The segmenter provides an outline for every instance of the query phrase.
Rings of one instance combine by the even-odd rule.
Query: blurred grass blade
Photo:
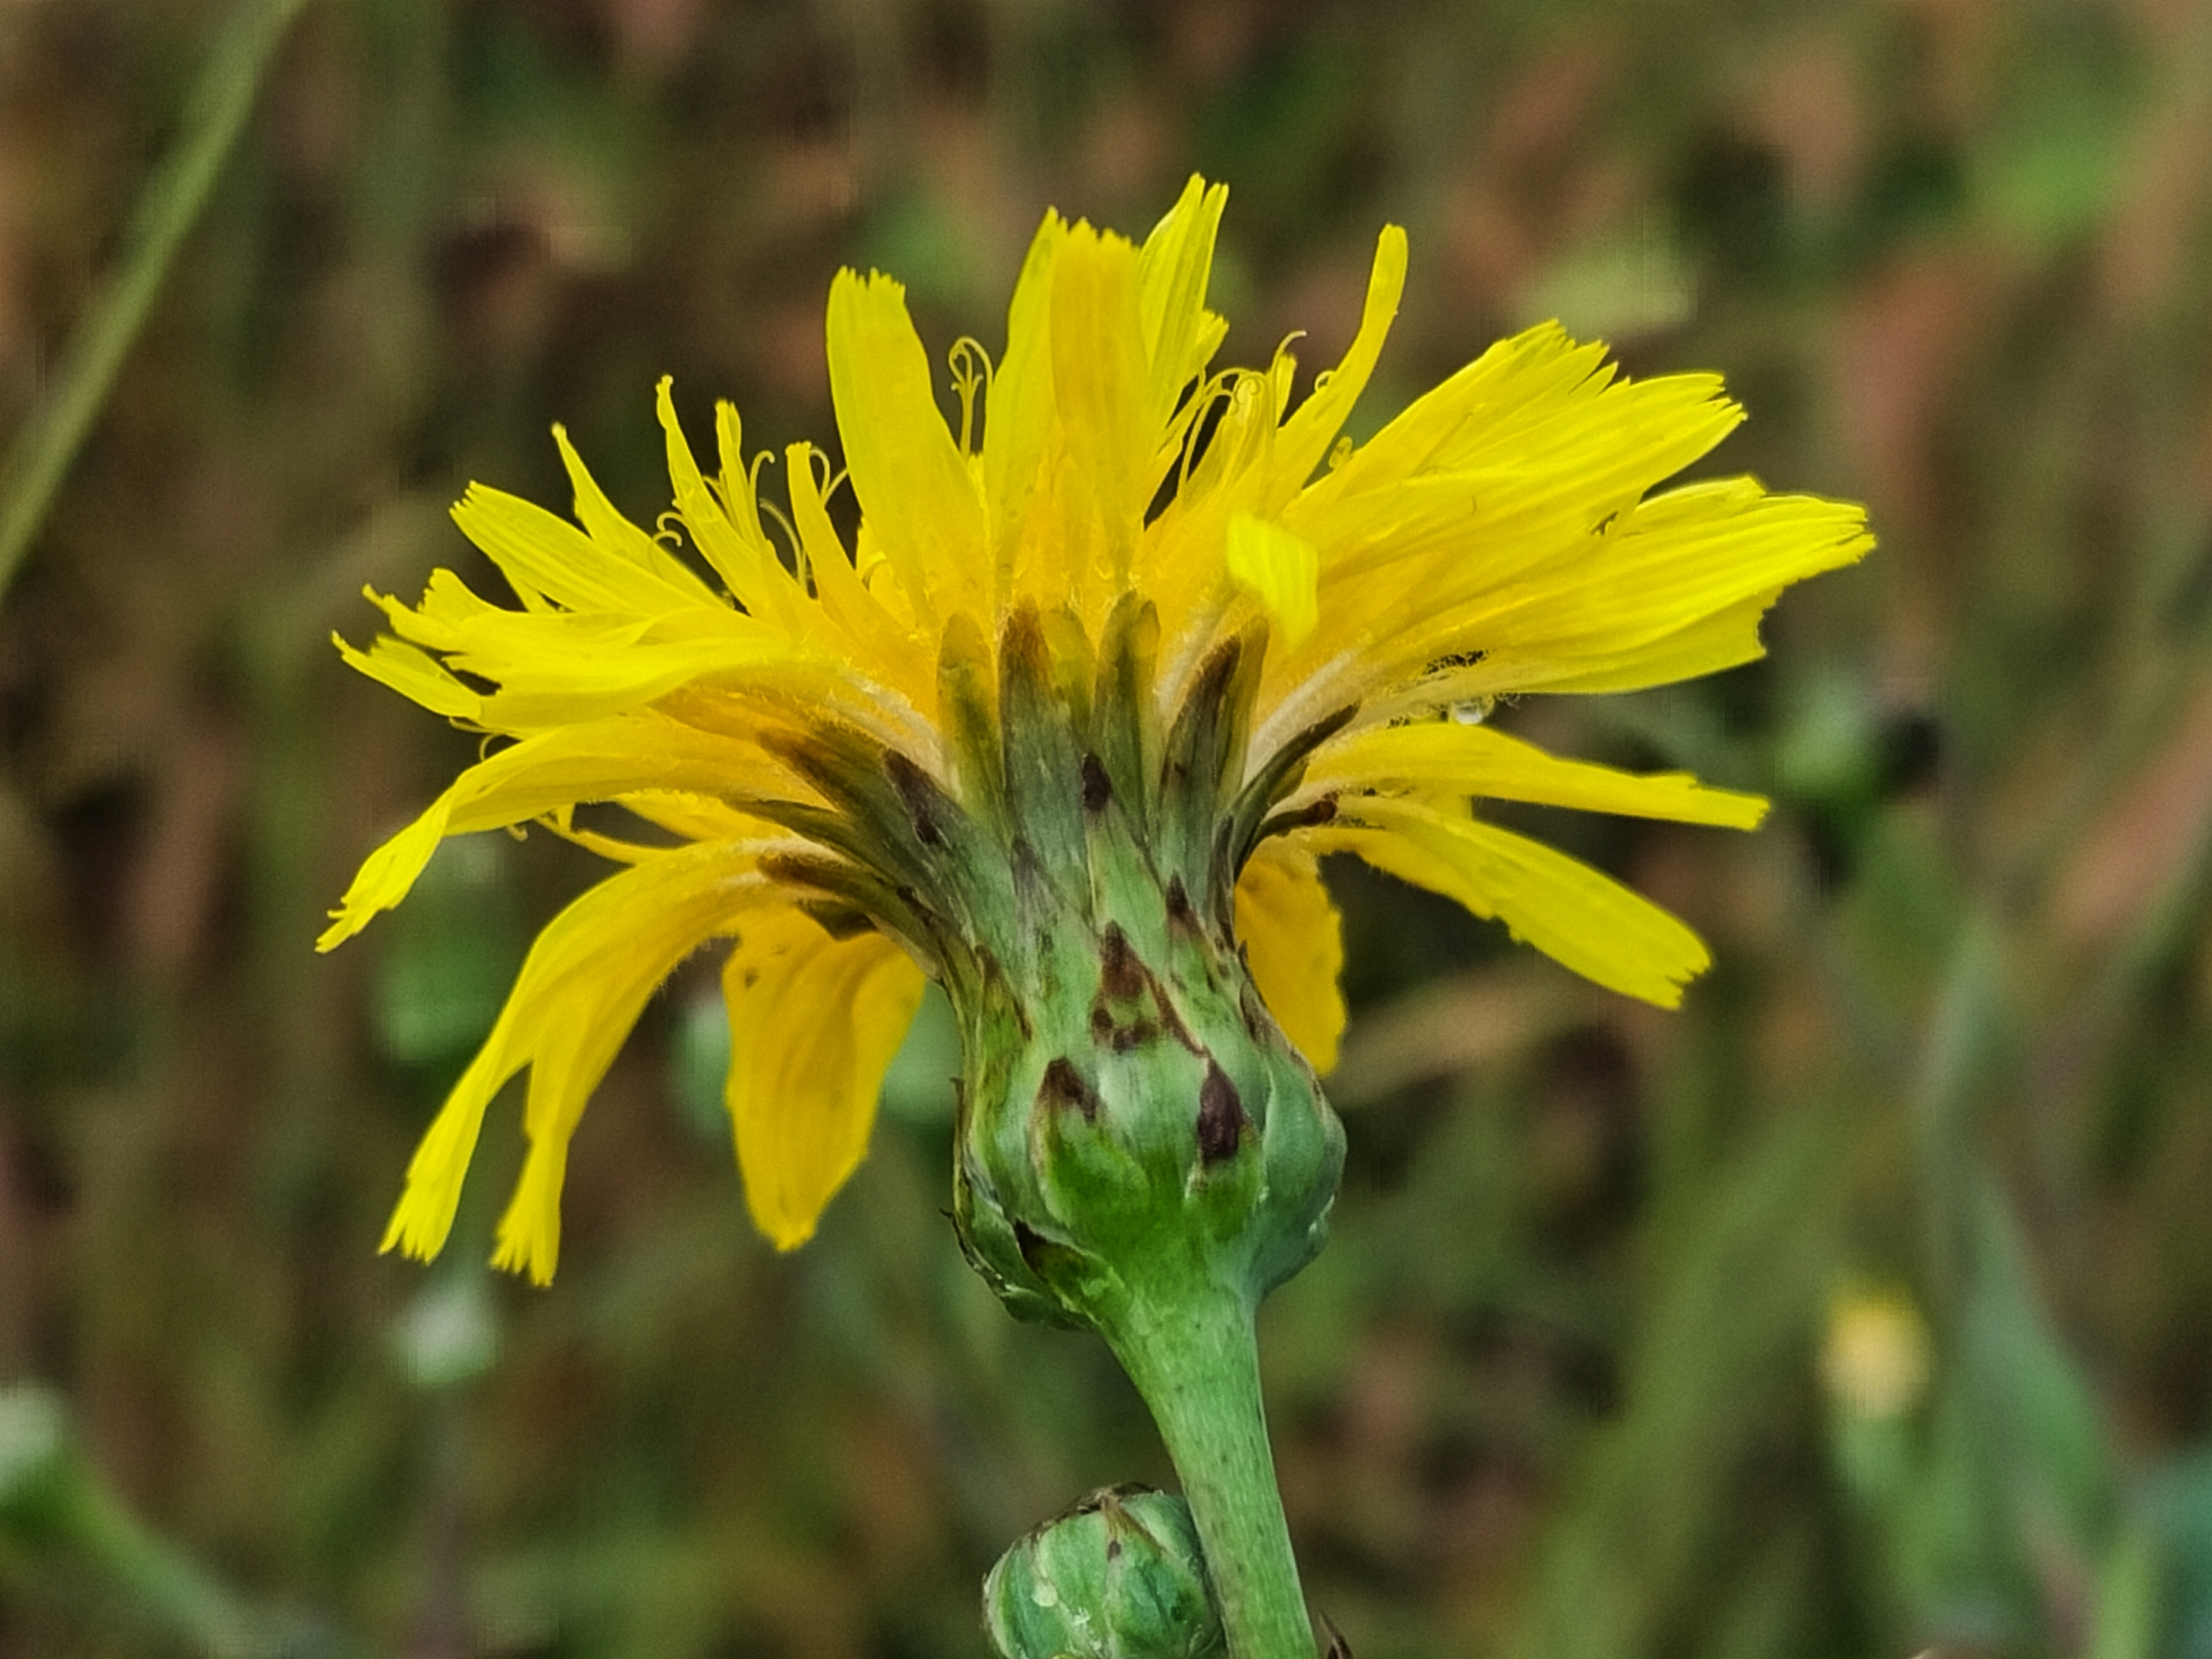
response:
[[[1973,1213],[1978,1237],[1972,1286],[1961,1322],[1972,1394],[1984,1430],[1998,1434],[1992,1474],[2013,1489],[2024,1537],[2037,1533],[2042,1550],[2062,1545],[2084,1563],[2097,1559],[2111,1544],[2118,1510],[2120,1480],[2089,1379],[2063,1344],[2045,1310],[2019,1224],[1994,1173],[1984,1167],[1960,1196]]]
[[[2091,1628],[2086,1659],[2152,1659],[2162,1650],[2162,1611],[2166,1598],[2159,1540],[2144,1526],[2131,1523],[2120,1530],[2099,1568],[2094,1586]]]
[[[118,262],[77,326],[50,387],[17,434],[0,488],[0,598],[3,598],[164,282],[176,250],[198,218],[224,160],[243,127],[274,51],[302,0],[242,0],[222,26],[186,106],[174,144],[142,189]]]
[[[0,1566],[29,1570],[33,1583],[42,1568],[65,1560],[89,1574],[100,1594],[209,1659],[357,1659],[358,1645],[333,1627],[295,1613],[266,1610],[245,1600],[130,1510],[88,1456],[62,1397],[39,1384],[18,1382],[0,1389]]]

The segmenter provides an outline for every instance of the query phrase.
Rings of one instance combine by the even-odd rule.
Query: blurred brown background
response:
[[[412,1141],[492,1013],[532,928],[593,876],[592,860],[544,835],[451,846],[414,902],[331,959],[308,946],[356,861],[471,757],[471,741],[340,667],[326,635],[374,631],[362,584],[412,594],[434,562],[478,568],[443,510],[475,478],[562,505],[556,419],[641,522],[667,504],[650,392],[665,371],[695,427],[730,395],[756,444],[830,438],[820,313],[840,263],[900,274],[935,351],[969,331],[994,348],[1024,241],[1047,204],[1141,234],[1194,168],[1232,187],[1212,295],[1246,363],[1296,328],[1325,365],[1351,333],[1377,226],[1409,227],[1412,279],[1361,432],[1504,331],[1554,314],[1641,372],[1718,368],[1753,417],[1710,466],[1869,503],[1881,550],[1783,602],[1765,663],[1674,691],[1504,710],[1509,727],[1617,763],[1683,765],[1778,800],[1757,836],[1530,812],[1525,820],[1671,903],[1711,939],[1720,964],[1673,1017],[1603,996],[1428,898],[1347,869],[1350,1168],[1331,1250],[1273,1304],[1265,1331],[1279,1461],[1311,1594],[1364,1658],[2212,1654],[2212,9],[2190,0],[310,0],[0,615],[0,1656],[110,1656],[240,1647],[211,1605],[270,1609],[299,1652],[902,1659],[981,1653],[975,1587],[1004,1545],[1096,1483],[1168,1475],[1141,1407],[1095,1343],[1012,1324],[961,1264],[947,1224],[946,1039],[927,1025],[893,1076],[874,1152],[807,1250],[778,1258],[746,1224],[719,1109],[712,963],[679,974],[596,1099],[572,1168],[562,1275],[541,1293],[478,1268],[516,1136],[497,1112],[456,1249],[432,1271],[374,1254]],[[8,0],[0,6],[0,435],[40,408],[228,8],[214,0]],[[36,1402],[66,1407],[106,1532],[31,1489]]]

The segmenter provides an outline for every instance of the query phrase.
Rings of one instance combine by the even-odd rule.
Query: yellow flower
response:
[[[1850,1283],[1832,1296],[1820,1369],[1831,1396],[1845,1416],[1860,1420],[1883,1420],[1905,1416],[1924,1397],[1933,1370],[1929,1331],[1914,1301],[1899,1290]]]
[[[1208,368],[1227,325],[1204,301],[1224,189],[1194,179],[1143,245],[1048,214],[1021,270],[996,370],[970,342],[952,350],[959,422],[947,422],[898,283],[842,271],[828,301],[827,354],[845,471],[804,442],[784,452],[787,514],[761,498],[734,408],[717,406],[718,472],[704,474],[660,386],[674,509],[651,534],[616,511],[556,428],[578,524],[476,485],[454,515],[514,591],[510,608],[439,569],[416,606],[373,594],[393,631],[345,660],[439,714],[505,741],[364,864],[319,943],[328,950],[403,898],[442,836],[541,820],[625,866],[570,905],[540,936],[492,1033],[422,1143],[385,1243],[426,1257],[444,1243],[484,1109],[502,1084],[527,1067],[528,1162],[499,1232],[498,1262],[550,1277],[567,1146],[586,1101],[657,985],[703,940],[732,940],[725,975],[735,1048],[727,1098],[751,1212],[778,1246],[799,1243],[864,1152],[878,1085],[930,974],[957,981],[993,900],[933,854],[950,834],[933,801],[1027,857],[1009,802],[1031,785],[1010,734],[1017,651],[1056,688],[1058,719],[1125,732],[1083,757],[1082,794],[1114,788],[1174,869],[1234,887],[1234,931],[1273,1021],[1324,1072],[1343,1026],[1337,917],[1320,882],[1317,854],[1345,852],[1456,901],[1605,986],[1671,1006],[1708,954],[1684,924],[1605,876],[1472,811],[1486,797],[1748,828],[1764,811],[1758,798],[1561,759],[1455,713],[1523,693],[1620,691],[1699,676],[1759,655],[1759,617],[1787,583],[1856,560],[1870,544],[1859,509],[1729,478],[1651,493],[1725,436],[1741,413],[1708,374],[1631,381],[1551,325],[1502,342],[1412,404],[1363,446],[1339,435],[1382,350],[1407,267],[1403,233],[1382,231],[1356,338],[1301,402],[1285,351],[1263,370]],[[1163,754],[1163,732],[1219,702],[1226,781],[1195,824],[1163,805],[1188,758]],[[581,804],[615,803],[660,833],[634,843],[574,823]],[[849,483],[859,519],[848,546],[829,503]]]

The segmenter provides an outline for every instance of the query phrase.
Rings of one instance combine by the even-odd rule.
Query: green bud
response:
[[[1200,1659],[1224,1651],[1224,1637],[1188,1507],[1180,1498],[1135,1486],[1097,1492],[1067,1514],[1028,1534],[1003,1556],[985,1581],[985,1626],[1001,1659]]]

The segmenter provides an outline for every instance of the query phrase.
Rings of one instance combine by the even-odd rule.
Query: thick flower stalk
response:
[[[1726,479],[1657,491],[1741,418],[1710,375],[1631,381],[1548,325],[1495,346],[1357,446],[1340,434],[1382,349],[1406,271],[1403,234],[1382,232],[1357,336],[1302,399],[1286,350],[1263,370],[1209,368],[1227,325],[1205,302],[1224,190],[1194,180],[1143,245],[1048,215],[1022,269],[996,368],[971,342],[952,348],[958,420],[948,422],[897,283],[845,271],[831,287],[826,337],[844,470],[803,442],[784,452],[784,511],[763,498],[732,407],[717,408],[717,473],[705,474],[660,386],[674,507],[651,534],[617,512],[558,431],[578,522],[477,486],[454,513],[514,592],[496,605],[441,569],[415,606],[376,596],[392,632],[347,661],[498,745],[364,865],[320,943],[328,949],[401,900],[443,836],[541,822],[622,866],[547,926],[491,1035],[422,1143],[385,1243],[427,1257],[444,1244],[484,1110],[504,1082],[527,1068],[527,1162],[499,1230],[496,1261],[544,1282],[555,1269],[566,1150],[586,1099],[654,989],[702,941],[723,939],[733,1051],[726,1097],[751,1213],[780,1248],[799,1244],[865,1151],[879,1082],[931,976],[948,990],[964,1039],[955,1214],[969,1255],[1016,1309],[1097,1328],[1147,1394],[1183,1476],[1235,1655],[1310,1652],[1259,1423],[1249,1329],[1258,1299],[1318,1249],[1341,1158],[1341,1134],[1319,1091],[1343,1026],[1338,927],[1317,858],[1344,852],[1455,900],[1602,985],[1669,1006],[1708,957],[1687,927],[1605,875],[1482,817],[1482,800],[1522,800],[1747,829],[1764,811],[1757,798],[1558,758],[1467,716],[1506,697],[1657,686],[1759,656],[1759,617],[1789,582],[1857,559],[1870,544],[1857,508]],[[593,804],[625,808],[644,839],[576,821]]]

